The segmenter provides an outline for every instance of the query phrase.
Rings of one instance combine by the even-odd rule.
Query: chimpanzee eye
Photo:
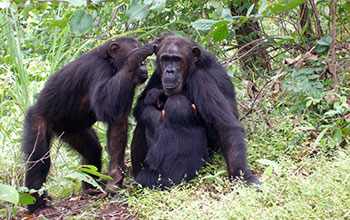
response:
[[[141,66],[145,65],[145,61],[142,61],[138,64]]]

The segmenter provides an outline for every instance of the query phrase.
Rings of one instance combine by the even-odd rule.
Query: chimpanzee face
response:
[[[143,62],[140,62],[138,67],[135,71],[134,76],[134,81],[136,85],[144,83],[147,79],[148,77],[148,73],[145,63],[145,61],[141,61]]]
[[[114,60],[115,66],[120,67],[121,67],[126,60],[132,52],[141,47],[140,43],[137,40],[133,39],[127,39],[125,40],[129,42],[112,42],[109,46],[109,54]],[[138,65],[134,72],[133,76],[133,80],[136,85],[144,83],[147,80],[148,76],[148,72],[144,61],[143,59]]]
[[[200,55],[200,49],[197,47],[192,47],[190,43],[184,38],[176,36],[171,36],[162,40],[161,43],[157,49],[157,65],[160,70],[162,85],[165,92],[169,95],[176,94],[180,93],[182,89],[187,77],[189,73],[190,65],[193,65],[193,63]]]

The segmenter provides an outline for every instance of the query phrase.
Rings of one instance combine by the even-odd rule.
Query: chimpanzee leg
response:
[[[91,165],[95,166],[98,170],[100,173],[102,164],[101,160],[102,154],[102,148],[99,142],[98,138],[96,134],[92,128],[88,128],[88,129],[82,131],[77,134],[73,135],[63,135],[63,140],[67,142],[74,149],[83,156],[83,164],[86,165]],[[84,182],[82,183],[83,189],[83,190],[87,190],[92,188],[94,187],[89,184]]]
[[[136,177],[140,172],[142,168],[142,164],[144,161],[146,157],[148,151],[147,140],[146,142],[145,131],[145,127],[141,122],[137,123],[136,127],[134,131],[133,137],[131,145],[131,152],[132,172],[134,177]]]
[[[39,116],[35,115],[35,108],[30,108],[27,112],[26,119],[24,124],[23,143],[23,149],[27,157],[27,165],[25,179],[25,186],[31,189],[39,190],[42,186],[42,185],[46,180],[50,166],[50,156],[49,147],[51,136],[51,131],[50,126],[47,120]],[[34,193],[33,195],[37,201],[33,204],[28,206],[29,213],[32,213],[38,210],[46,207],[44,199],[46,195],[39,195],[38,193]]]
[[[107,150],[110,156],[109,171],[109,175],[114,179],[108,181],[108,186],[105,190],[109,193],[113,193],[122,186],[122,182],[124,178],[123,170],[124,168],[124,158],[125,150],[127,143],[128,121],[128,116],[126,115],[109,125],[108,130],[108,148]]]

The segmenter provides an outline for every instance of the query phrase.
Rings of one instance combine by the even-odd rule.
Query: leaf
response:
[[[217,27],[214,32],[213,36],[213,40],[216,42],[218,42],[224,39],[228,36],[228,30],[227,25],[222,25],[218,27]]]
[[[343,141],[342,136],[342,132],[340,128],[337,128],[334,132],[334,136],[333,138],[337,145],[340,145],[342,142]]]
[[[3,184],[0,184],[0,200],[1,200],[13,203],[15,205],[17,205],[19,201],[19,194],[15,188],[11,186]]]
[[[97,183],[95,179],[89,175],[89,174],[77,171],[71,173],[66,176],[66,178],[81,181],[83,181],[90,184],[102,192],[104,192],[104,191],[101,186]]]
[[[325,35],[321,38],[321,39],[316,42],[316,45],[315,50],[317,53],[325,55],[325,54],[329,52],[328,51],[330,48],[331,43],[332,39],[332,37],[329,34]]]
[[[281,3],[275,3],[272,8],[271,10],[273,13],[277,13],[288,10],[293,9],[302,4],[307,0],[291,0],[289,2],[284,5],[279,4]]]
[[[326,127],[326,129],[325,127],[317,137],[314,143],[313,143],[311,148],[312,148],[316,147],[319,143],[320,141],[323,137],[329,128],[330,127]]]
[[[129,21],[136,20],[140,20],[144,18],[148,15],[148,11],[147,6],[140,2],[136,3],[138,4],[131,4],[128,10],[126,11],[126,15]]]
[[[35,197],[27,193],[20,193],[19,196],[19,203],[24,205],[28,205],[36,203],[35,202]]]
[[[259,159],[256,161],[262,164],[272,166],[274,171],[275,171],[276,174],[280,176],[282,174],[280,166],[275,162],[267,159]]]
[[[148,5],[151,5],[150,10],[155,10],[159,12],[161,12],[166,6],[166,0],[145,0],[144,3]]]
[[[92,25],[93,20],[91,15],[88,13],[86,13],[82,10],[76,10],[73,15],[71,20],[69,23],[70,26],[72,31],[73,32],[77,34],[85,34],[88,32]]]
[[[218,22],[218,21],[207,19],[202,19],[198,20],[194,22],[192,22],[192,25],[195,29],[200,30],[210,30],[211,26]]]
[[[271,177],[272,176],[273,166],[268,166],[265,170],[263,174],[262,175],[262,179],[265,181]]]
[[[248,17],[251,13],[254,8],[255,4],[252,4],[247,11],[246,17],[247,16]]]
[[[259,11],[258,9],[258,14],[263,14],[264,12],[267,8],[267,0],[263,0],[261,5],[260,6]]]
[[[225,20],[231,22],[234,20],[230,10],[231,9],[225,8],[222,10],[221,17]]]
[[[97,171],[97,167],[96,167],[92,165],[84,165],[84,166],[77,169],[77,171],[82,172],[84,172],[89,174],[94,175],[98,177],[109,179],[111,179],[113,178],[107,175],[104,175]]]
[[[79,7],[85,5],[87,1],[85,0],[68,0],[69,3],[73,6]]]

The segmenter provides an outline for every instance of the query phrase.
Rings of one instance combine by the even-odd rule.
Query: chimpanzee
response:
[[[97,120],[108,123],[108,152],[110,156],[109,173],[114,180],[109,181],[109,185],[121,185],[123,178],[122,170],[124,166],[124,152],[127,141],[128,117],[132,104],[136,85],[143,83],[149,77],[143,60],[154,52],[155,46],[151,43],[142,47],[136,39],[127,37],[120,37],[108,41],[102,45],[82,55],[56,72],[49,78],[41,92],[37,96],[37,102],[27,110],[24,126],[23,141],[23,149],[27,157],[27,167],[25,179],[26,188],[39,190],[46,179],[50,166],[50,141],[53,134],[58,136],[83,156],[83,164],[95,165],[100,172],[101,168],[101,146],[92,126]],[[28,206],[29,213],[51,214],[55,210],[44,202],[45,195],[35,193],[36,203]],[[93,186],[83,182],[83,189],[88,192]]]
[[[164,188],[179,184],[183,180],[188,181],[194,178],[196,174],[208,159],[206,135],[205,128],[201,125],[195,109],[189,100],[185,96],[178,94],[169,97],[166,101],[163,110],[160,109],[164,100],[163,91],[155,88],[148,92],[144,101],[145,105],[141,120],[146,126],[146,134],[147,140],[151,140],[151,143],[147,141],[150,147],[144,162],[145,166],[135,179],[141,185],[149,188],[158,187]]]
[[[239,121],[239,117],[238,113],[234,87],[226,71],[213,55],[199,46],[193,41],[187,38],[174,35],[172,35],[161,38],[155,52],[157,56],[156,63],[156,68],[146,87],[139,98],[133,113],[137,121],[137,125],[134,132],[131,149],[131,154],[133,171],[133,175],[137,176],[140,172],[150,146],[146,143],[145,124],[141,119],[145,109],[144,100],[148,91],[154,88],[163,89],[169,96],[180,93],[185,95],[197,108],[199,117],[205,125],[207,136],[208,146],[211,148],[220,148],[226,162],[229,175],[234,178],[242,176],[248,185],[260,183],[256,176],[249,170],[246,160],[245,132]]]

